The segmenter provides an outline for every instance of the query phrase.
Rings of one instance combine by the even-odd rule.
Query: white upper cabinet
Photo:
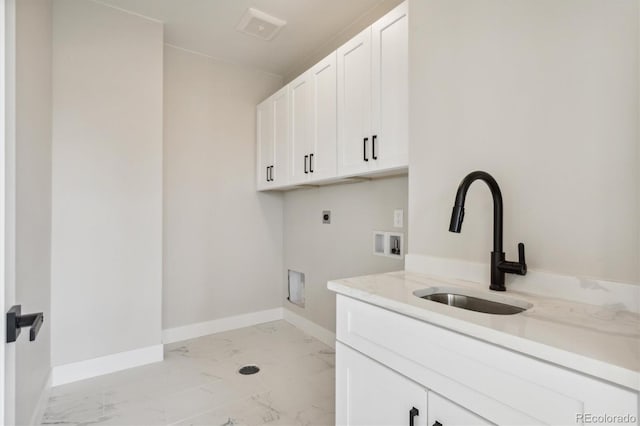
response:
[[[372,129],[372,146],[375,168],[384,169],[408,166],[408,103],[408,25],[407,4],[403,3],[381,19],[372,26]]]
[[[408,25],[407,2],[398,6],[367,29],[338,49],[338,175],[343,176],[408,166]]]
[[[311,172],[310,178],[313,180],[328,179],[336,176],[337,113],[337,59],[336,52],[334,52],[312,67],[309,73],[312,85],[312,117],[311,121],[312,129],[310,160],[309,168]]]
[[[337,50],[338,82],[338,154],[337,163],[339,175],[356,174],[368,171],[371,158],[370,140],[371,134],[371,28],[367,28]]]
[[[257,106],[257,186],[258,190],[270,189],[284,186],[288,184],[287,160],[287,152],[289,140],[289,88],[288,85]]]
[[[256,172],[257,180],[257,190],[267,189],[271,183],[270,175],[271,173],[271,166],[274,165],[273,125],[273,110],[271,101],[268,99],[257,106],[257,168]]]
[[[336,66],[336,54],[334,52],[290,83],[290,119],[291,135],[289,149],[289,184],[293,185],[307,183],[336,176],[337,105]]]
[[[257,110],[258,130],[257,190],[279,189],[290,186],[336,181],[342,178],[408,167],[408,25],[407,6],[406,2],[397,7],[258,106]]]
[[[312,123],[313,91],[310,73],[307,71],[289,84],[290,92],[290,127],[291,131],[290,135],[289,152],[289,183],[294,185],[304,183],[309,179],[310,159],[310,154],[312,150]]]

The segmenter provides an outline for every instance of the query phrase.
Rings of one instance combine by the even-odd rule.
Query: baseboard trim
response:
[[[330,331],[307,319],[283,307],[283,319],[296,327],[327,345],[335,349],[335,343],[336,337],[335,333]]]
[[[163,345],[236,329],[284,319],[301,330],[331,347],[335,349],[335,333],[330,331],[287,309],[281,307],[272,309],[261,311],[178,327],[163,330],[163,344],[138,349],[53,367],[52,371],[39,400],[38,407],[33,417],[33,424],[39,424],[46,408],[50,388],[119,371],[152,363],[163,361]]]
[[[212,320],[163,330],[163,344],[173,343],[231,330],[252,326],[264,323],[283,319],[283,308],[272,309],[255,312]]]
[[[47,407],[50,395],[50,391],[52,386],[52,371],[50,371],[47,378],[46,382],[41,390],[39,398],[35,408],[33,412],[29,425],[41,425],[43,421],[45,412]]]
[[[52,374],[52,386],[54,387],[78,381],[103,375],[127,369],[161,361],[163,360],[163,344],[107,355],[100,357],[53,367]]]

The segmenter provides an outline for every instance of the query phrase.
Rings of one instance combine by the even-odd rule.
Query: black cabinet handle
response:
[[[419,416],[419,411],[416,407],[412,407],[412,408],[409,412],[409,426],[414,426],[414,418],[415,416]]]
[[[376,154],[376,147],[377,135],[373,135],[372,138],[372,157],[375,161],[378,158]]]
[[[309,156],[309,170],[312,174],[314,172],[313,167],[313,159],[314,155],[312,152]]]
[[[266,181],[268,182],[270,181],[269,174],[270,170],[270,166],[267,166],[266,169]]]
[[[310,173],[308,171],[307,164],[307,160],[309,157],[310,156],[306,155],[304,157],[304,173],[306,174]]]
[[[274,165],[270,166],[270,181],[274,181],[273,173],[274,169]]]
[[[367,157],[367,145],[368,139],[366,136],[363,141],[363,160],[366,162],[370,160]]]
[[[431,426],[443,426],[439,421],[435,421],[433,425]]]

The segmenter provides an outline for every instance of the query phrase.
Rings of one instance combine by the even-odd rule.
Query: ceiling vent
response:
[[[259,10],[253,8],[249,8],[242,18],[237,27],[237,30],[250,35],[266,40],[272,40],[282,28],[286,25],[286,21],[279,19]]]

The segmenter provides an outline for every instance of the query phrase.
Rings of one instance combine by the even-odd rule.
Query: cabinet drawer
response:
[[[503,424],[581,424],[577,421],[579,413],[638,416],[638,393],[518,353],[344,296],[337,295],[337,339],[445,397],[496,423]]]
[[[491,425],[493,424],[473,413],[433,392],[428,392],[428,425],[457,426],[486,425]]]

